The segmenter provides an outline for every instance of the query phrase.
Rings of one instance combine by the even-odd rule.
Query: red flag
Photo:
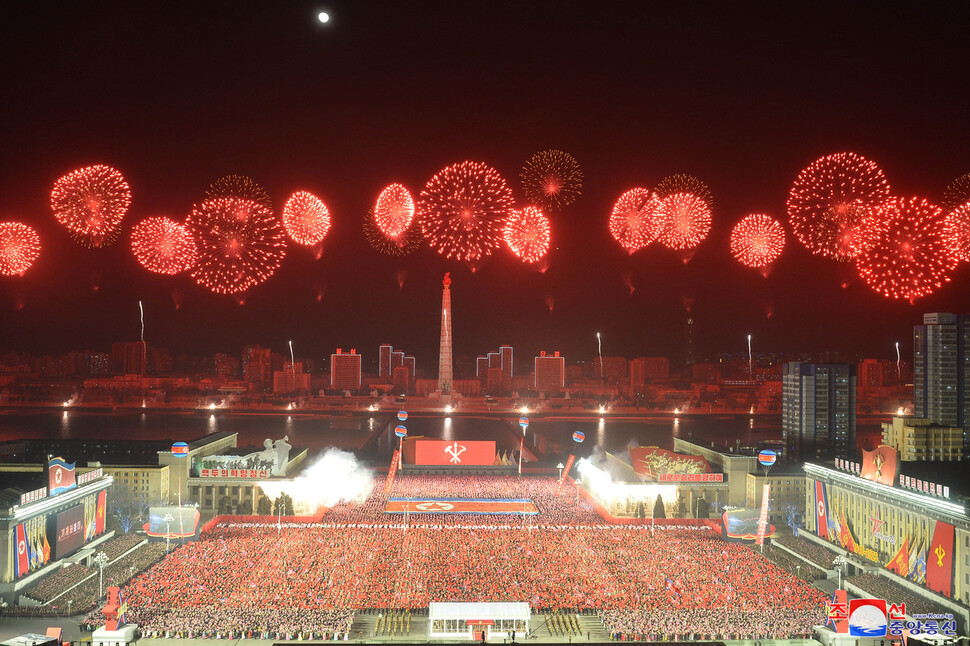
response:
[[[816,480],[815,485],[816,494],[815,498],[817,531],[817,535],[828,540],[828,524],[826,502],[824,483]]]
[[[757,532],[755,542],[756,545],[763,545],[768,521],[768,513],[770,494],[770,484],[766,481],[763,487],[763,496],[757,528]]]
[[[850,552],[854,552],[855,541],[848,526],[844,513],[840,517],[840,541],[843,547]]]
[[[18,524],[16,528],[17,569],[16,576],[19,577],[25,575],[28,571],[30,566],[28,556],[26,533],[24,524]]]
[[[398,469],[400,465],[401,453],[399,450],[395,450],[391,462],[385,483],[384,492],[389,493],[390,492]]]
[[[106,490],[102,490],[98,495],[96,509],[95,530],[95,534],[99,535],[103,533],[105,528],[106,498]]]
[[[563,485],[568,474],[575,459],[575,455],[571,454],[568,459],[565,467],[562,473],[557,487],[556,494],[557,496],[560,495]]]
[[[901,547],[894,557],[886,564],[886,568],[904,577],[909,573],[909,551],[908,536],[906,536]]]
[[[927,560],[926,579],[927,587],[948,597],[952,597],[953,562],[952,557],[954,545],[954,526],[937,520]]]

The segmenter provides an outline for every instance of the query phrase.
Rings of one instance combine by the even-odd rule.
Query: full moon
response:
[[[321,12],[317,15],[318,19],[321,23],[326,23],[329,21],[330,17],[328,13],[326,12]]]

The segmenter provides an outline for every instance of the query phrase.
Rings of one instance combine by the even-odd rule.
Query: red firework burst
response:
[[[789,220],[796,238],[813,253],[841,260],[851,259],[865,253],[875,240],[868,234],[876,228],[874,208],[889,196],[890,187],[882,171],[874,162],[854,153],[847,152],[822,157],[800,172],[793,185],[787,203]]]
[[[765,267],[775,260],[782,252],[785,241],[784,227],[776,220],[765,214],[752,214],[745,217],[734,226],[730,240],[730,249],[732,254],[738,262],[749,267],[760,268]]]
[[[382,191],[377,199],[373,213],[374,222],[383,234],[391,238],[398,238],[410,227],[415,213],[415,204],[410,192],[401,184],[395,183],[388,186]]]
[[[41,248],[39,236],[33,228],[20,222],[1,222],[0,227],[0,275],[9,276],[21,275],[28,270],[39,256]]]
[[[95,248],[110,245],[118,235],[121,223],[131,203],[131,194],[129,186],[120,172],[106,165],[94,165],[75,170],[56,180],[51,195],[51,204],[55,218],[68,229],[72,236],[81,244]]]
[[[658,201],[656,197],[650,190],[643,188],[633,188],[622,194],[614,205],[609,222],[610,232],[623,248],[631,254],[651,243],[658,236],[660,229],[660,222],[657,216]]]
[[[945,219],[945,234],[951,251],[958,261],[965,262],[970,261],[970,200],[948,213]]]
[[[690,193],[702,199],[709,209],[713,209],[714,203],[713,196],[707,185],[699,179],[693,176],[685,174],[676,174],[664,178],[654,187],[654,191],[658,197],[662,199],[667,197],[676,193]]]
[[[673,193],[659,200],[658,217],[661,223],[661,228],[658,238],[661,243],[668,248],[681,250],[692,249],[705,239],[711,228],[711,211],[703,198],[691,193]]]
[[[208,199],[231,198],[239,198],[249,200],[262,205],[271,211],[273,207],[271,198],[265,189],[251,178],[243,175],[230,174],[222,177],[213,182],[206,191],[205,196]]]
[[[263,282],[273,275],[285,255],[286,247],[284,230],[269,208],[255,202],[239,198],[207,199],[193,209],[186,223],[195,240],[199,256],[190,273],[197,283],[216,293],[236,294]]]
[[[282,223],[290,237],[298,244],[309,246],[316,245],[323,241],[330,228],[331,222],[330,216],[327,208],[323,201],[308,191],[299,191],[290,196],[284,207],[282,217]]]
[[[131,246],[133,254],[140,264],[150,271],[162,274],[173,275],[186,270],[194,264],[197,255],[195,242],[185,225],[166,217],[149,217],[138,223],[131,231]]]
[[[924,199],[895,197],[884,201],[878,208],[879,235],[874,245],[867,253],[856,258],[856,266],[861,276],[872,289],[890,298],[914,300],[932,292],[950,279],[950,273],[958,263],[946,236],[945,217],[940,208]]]
[[[520,173],[520,177],[525,195],[532,202],[548,209],[557,209],[573,203],[581,194],[583,177],[581,169],[575,158],[569,154],[559,150],[546,150],[535,153],[527,162]]]
[[[397,236],[390,236],[384,233],[378,226],[375,220],[373,208],[364,215],[363,229],[368,241],[375,250],[388,255],[397,256],[405,256],[416,250],[422,242],[420,227],[414,222]]]
[[[959,207],[970,202],[970,172],[957,178],[945,189],[941,206],[945,212],[950,212]]]
[[[521,258],[524,262],[533,263],[539,261],[548,251],[550,244],[550,226],[549,221],[538,207],[530,206],[520,210],[513,210],[508,217],[504,231],[504,240],[514,254]]]
[[[506,182],[497,171],[483,163],[466,161],[445,168],[431,178],[420,195],[418,207],[418,222],[425,239],[440,254],[448,258],[469,262],[476,261],[488,256],[500,246],[505,222],[513,203],[512,194]]]

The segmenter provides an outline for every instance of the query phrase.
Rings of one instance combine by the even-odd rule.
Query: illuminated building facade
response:
[[[270,349],[255,345],[245,346],[243,353],[243,370],[244,378],[257,389],[264,389],[270,385],[272,376],[272,358]]]
[[[894,417],[891,422],[881,424],[883,444],[893,447],[899,454],[902,461],[958,461],[964,458],[963,428],[937,424],[926,418],[912,418]]]
[[[310,388],[310,375],[304,371],[302,362],[291,363],[285,362],[282,371],[274,371],[273,376],[273,392],[279,394],[302,392],[308,392]]]
[[[802,362],[789,362],[783,366],[782,432],[785,452],[790,460],[823,460],[838,457],[848,457],[854,453],[856,442],[856,376],[854,367],[847,364],[817,364]]]
[[[541,351],[539,356],[534,358],[534,386],[536,390],[542,391],[562,389],[565,385],[565,372],[564,357],[561,357],[558,351],[548,356],[545,351]]]
[[[337,348],[336,353],[331,354],[330,362],[331,376],[331,387],[336,390],[356,391],[360,389],[362,381],[361,376],[361,355],[356,354],[356,349],[351,349],[349,354],[343,352],[341,348]]]
[[[640,357],[629,361],[629,375],[630,385],[634,387],[641,387],[649,381],[657,379],[665,379],[669,378],[669,360],[665,357]]]
[[[379,347],[379,377],[384,378],[390,378],[392,370],[391,361],[391,356],[393,352],[393,347],[389,344],[384,344]]]
[[[805,493],[805,527],[799,535],[810,534],[821,542],[850,552],[876,568],[875,572],[945,607],[966,625],[970,617],[970,519],[967,506],[969,500],[946,489],[946,496],[928,493],[931,488],[939,492],[942,488],[906,475],[907,466],[915,463],[902,463],[903,472],[893,479],[891,485],[864,478],[856,472],[852,463],[843,462],[843,468],[827,464],[810,462],[803,465],[807,478]],[[935,470],[930,477],[944,477]],[[940,463],[931,468],[940,469]]]
[[[916,417],[927,418],[938,424],[954,427],[966,427],[968,422],[967,406],[970,401],[970,357],[967,350],[970,346],[970,327],[965,316],[958,316],[951,313],[926,313],[923,318],[923,325],[914,326],[914,412]],[[964,453],[968,451],[966,433],[964,439]]]
[[[115,374],[135,375],[144,376],[147,372],[147,353],[145,341],[139,341],[137,342],[117,342],[112,344],[112,369]]]

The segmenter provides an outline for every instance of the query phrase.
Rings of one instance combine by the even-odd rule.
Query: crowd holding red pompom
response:
[[[609,525],[570,495],[555,497],[555,478],[401,476],[394,484],[393,497],[531,498],[541,512],[529,525],[516,516],[413,515],[405,525],[403,516],[383,513],[388,497],[379,481],[365,501],[339,504],[314,525],[220,525],[205,533],[200,541],[187,544],[125,586],[131,621],[140,625],[144,634],[189,637],[323,637],[348,634],[356,612],[366,609],[424,609],[434,601],[526,601],[536,611],[563,609],[598,613],[614,638],[641,636],[783,637],[807,634],[824,619],[824,594],[745,546],[723,542],[717,533],[706,527],[656,527]]]

